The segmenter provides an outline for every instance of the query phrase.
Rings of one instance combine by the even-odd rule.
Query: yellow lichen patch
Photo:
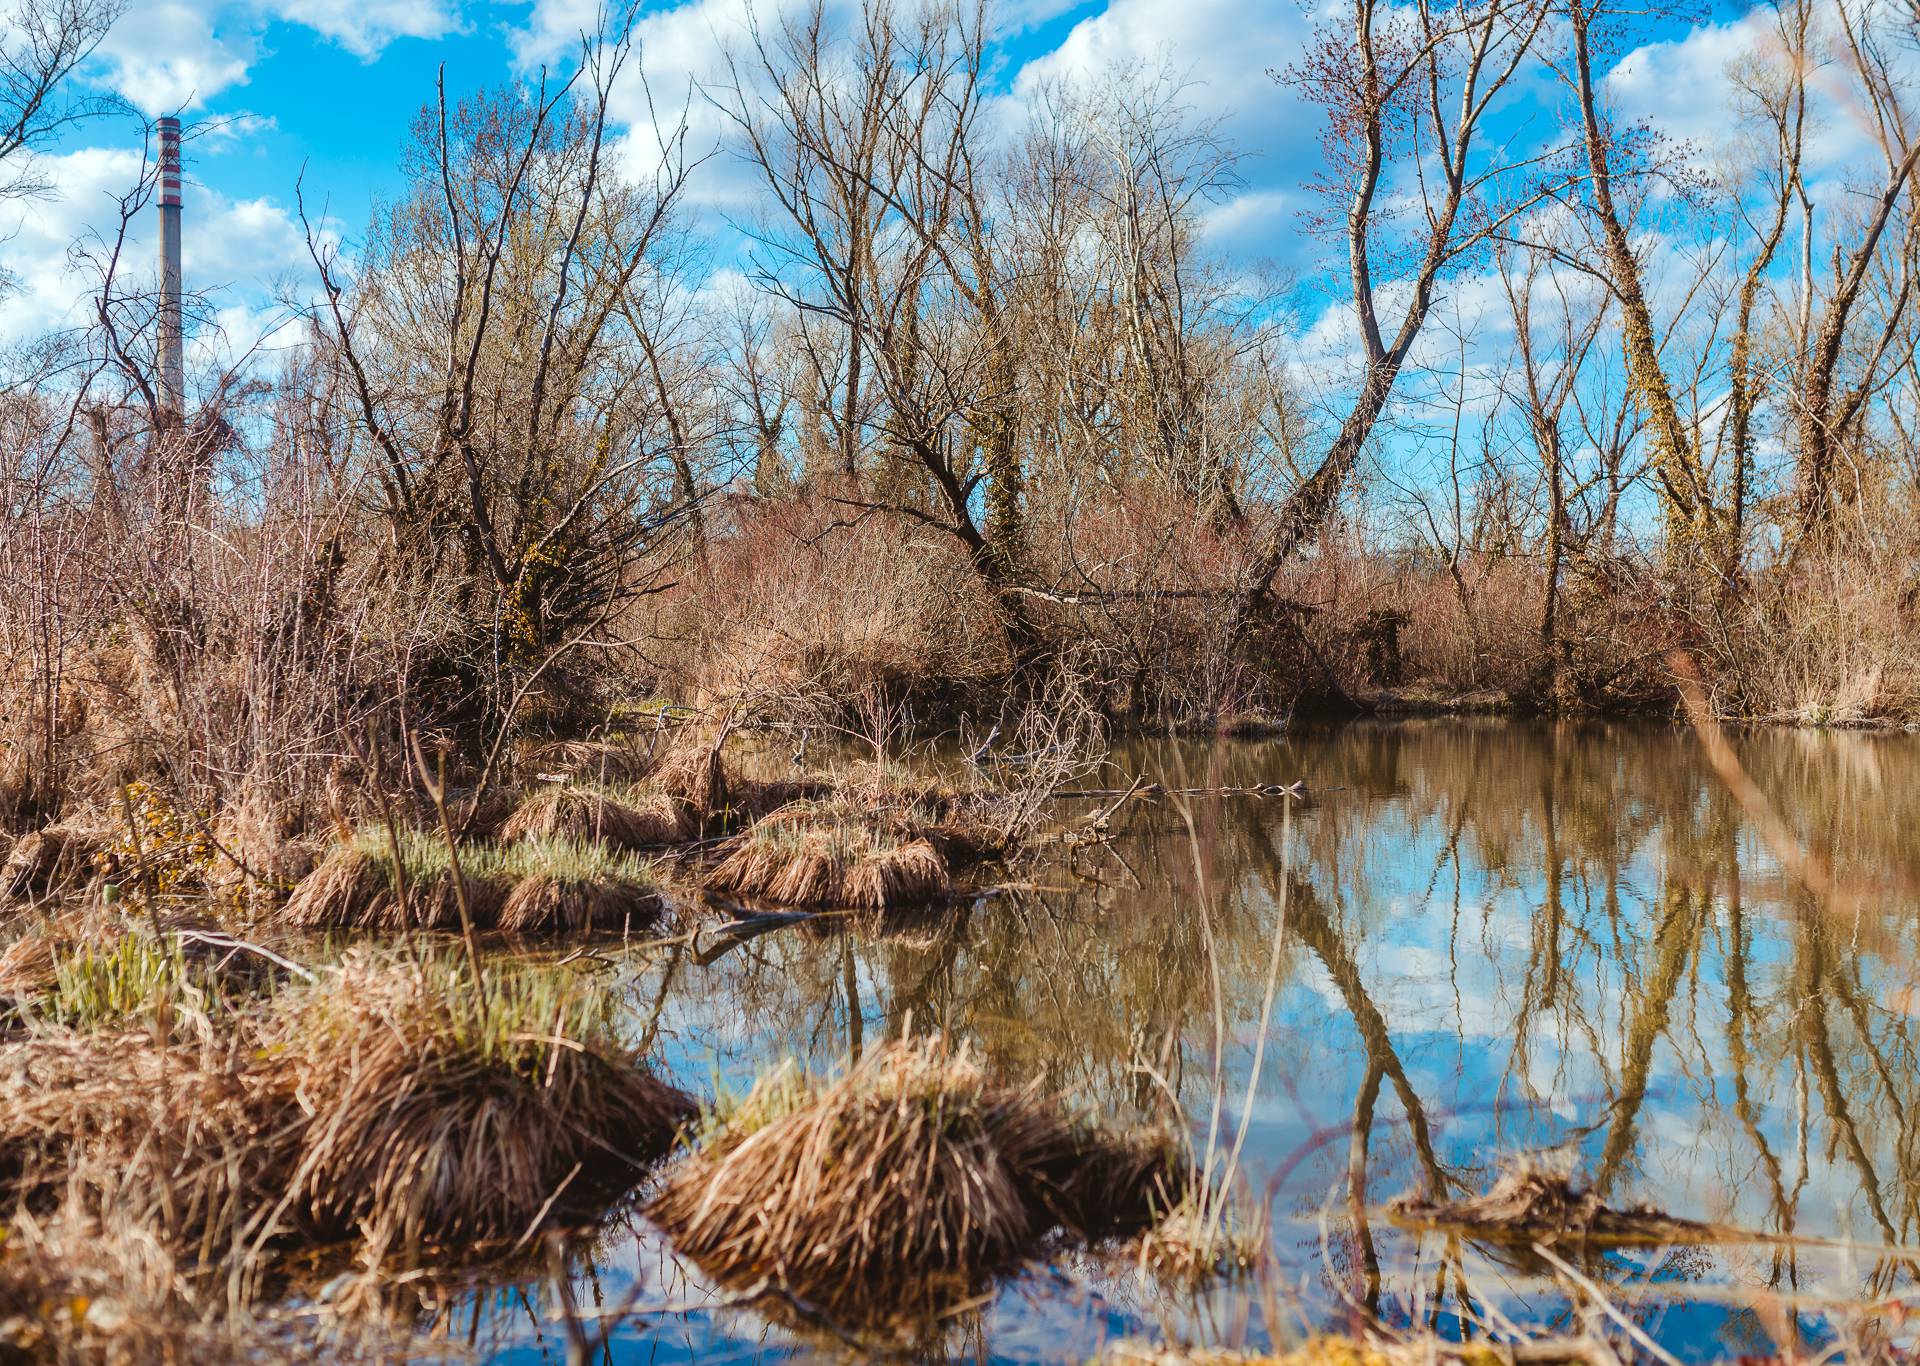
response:
[[[135,781],[124,787],[123,821],[94,859],[98,874],[121,884],[124,892],[137,896],[163,896],[204,883],[216,852],[203,823],[181,812],[166,795],[146,782]]]

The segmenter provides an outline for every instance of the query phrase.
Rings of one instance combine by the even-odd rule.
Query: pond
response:
[[[1637,1204],[1776,1237],[1601,1253],[1582,1266],[1646,1337],[1684,1360],[1716,1359],[1826,1341],[1830,1300],[1895,1299],[1911,1288],[1912,1264],[1890,1250],[1913,1243],[1920,1212],[1920,1069],[1915,1069],[1916,907],[1914,816],[1920,809],[1920,741],[1910,736],[1769,731],[1734,736],[1735,752],[1805,845],[1862,895],[1843,913],[1799,890],[1710,769],[1693,733],[1677,727],[1452,720],[1349,725],[1267,741],[1133,741],[1118,748],[1101,788],[1143,775],[1171,791],[1117,811],[1111,841],[1041,867],[1025,885],[878,937],[828,921],[656,956],[630,983],[635,1019],[668,1073],[697,1093],[744,1089],[761,1069],[790,1055],[823,1067],[877,1040],[938,1029],[971,1039],[992,1067],[1133,1114],[1176,1091],[1201,1144],[1231,1149],[1244,1124],[1240,1186],[1269,1220],[1273,1262],[1259,1279],[1177,1291],[1099,1257],[1074,1256],[1018,1277],[914,1355],[994,1362],[1082,1362],[1115,1337],[1261,1346],[1361,1313],[1457,1335],[1463,1317],[1578,1329],[1552,1270],[1524,1250],[1400,1227],[1383,1207],[1402,1192],[1479,1193],[1515,1155],[1546,1153],[1615,1207]],[[612,1362],[767,1362],[834,1354],[703,1283],[636,1216],[579,1253],[571,1293],[581,1306],[632,1306],[603,1353]],[[489,1287],[448,1314],[449,1328],[498,1361],[566,1360],[547,1284]],[[1305,798],[1173,792],[1296,782]]]

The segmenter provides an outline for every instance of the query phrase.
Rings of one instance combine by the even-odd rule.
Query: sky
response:
[[[90,87],[118,95],[147,118],[174,111],[203,131],[188,144],[185,267],[189,290],[207,292],[229,339],[252,337],[275,316],[275,295],[308,293],[313,286],[294,206],[298,184],[312,213],[352,251],[378,198],[398,190],[397,158],[411,120],[431,95],[442,63],[453,93],[537,75],[543,63],[562,63],[599,0],[133,0],[83,76]],[[1298,218],[1319,147],[1315,113],[1268,74],[1296,58],[1314,17],[1297,0],[1012,0],[999,6],[996,83],[1014,97],[1048,79],[1132,64],[1170,65],[1186,79],[1185,99],[1246,152],[1240,188],[1209,210],[1208,239],[1230,262],[1294,264],[1326,255],[1303,239]],[[113,196],[133,184],[141,161],[142,124],[133,116],[97,120],[73,130],[41,160],[55,191],[28,205],[0,207],[0,262],[16,283],[0,303],[0,342],[16,342],[73,320],[81,287],[68,258],[73,241],[112,222]],[[1646,43],[1625,53],[1610,83],[1628,106],[1658,119],[1678,137],[1710,137],[1724,112],[1725,64],[1752,36],[1754,18],[1724,6],[1688,29],[1649,30]],[[691,137],[696,152],[719,142],[719,116],[690,91],[718,71],[722,50],[742,37],[748,13],[771,16],[784,0],[685,0],[647,5],[638,27],[640,62],[660,102],[691,100]],[[740,208],[746,182],[740,165],[722,154],[701,169],[692,196],[716,226]],[[723,270],[742,248],[720,231],[713,260]],[[615,113],[629,122],[643,113],[632,86]],[[152,249],[148,222],[131,249],[144,261]],[[1335,305],[1322,322],[1338,331],[1340,310]]]

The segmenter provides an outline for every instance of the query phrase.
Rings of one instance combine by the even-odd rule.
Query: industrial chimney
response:
[[[159,258],[158,381],[159,399],[165,420],[173,424],[183,417],[185,409],[182,313],[180,124],[177,117],[163,117],[158,120],[159,156]]]

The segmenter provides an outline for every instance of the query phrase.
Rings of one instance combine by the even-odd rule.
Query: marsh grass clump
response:
[[[52,974],[36,1013],[67,1028],[87,1030],[134,1023],[165,1010],[172,1001],[190,993],[198,1002],[219,995],[220,987],[204,970],[189,962],[175,943],[139,934],[124,934],[105,942],[84,942],[65,950],[50,949]]]
[[[196,1275],[196,1267],[141,1224],[67,1200],[44,1217],[13,1209],[0,1231],[0,1361],[90,1366],[148,1366],[149,1362],[206,1366],[274,1361],[395,1362],[429,1354],[434,1344],[411,1338],[396,1320],[332,1314],[307,1306],[287,1314],[256,1304],[239,1313],[225,1312],[219,1285]]]
[[[525,969],[494,972],[477,992],[452,959],[425,965],[352,962],[335,982],[287,994],[269,1027],[276,1079],[305,1117],[303,1140],[289,1184],[303,1220],[316,1230],[356,1231],[377,1250],[516,1239],[546,1215],[563,1217],[596,1211],[665,1153],[694,1108],[690,1097],[658,1079],[623,1046],[616,1033],[613,996],[564,974]]]
[[[706,886],[714,892],[784,905],[881,909],[924,904],[945,899],[952,890],[947,861],[928,839],[876,826],[839,803],[790,803],[750,828],[707,877]]]
[[[356,832],[352,838],[332,849],[295,889],[284,910],[288,922],[296,927],[397,930],[406,928],[459,929],[460,923],[458,875],[464,882],[464,891],[477,926],[491,924],[509,890],[496,849],[484,844],[461,849],[457,874],[449,845],[436,833],[412,828],[391,832],[375,825]]]
[[[1377,1345],[1350,1338],[1316,1334],[1299,1346],[1281,1352],[1265,1353],[1206,1347],[1157,1346],[1125,1341],[1111,1345],[1098,1360],[1098,1366],[1400,1366],[1415,1359],[1410,1354],[1396,1356]]]
[[[596,983],[561,973],[501,965],[478,990],[461,965],[440,956],[389,962],[351,953],[344,965],[309,984],[290,986],[212,1029],[162,1030],[159,1015],[140,1030],[39,1026],[0,1048],[0,1207],[45,1211],[82,1190],[90,1208],[111,1209],[203,1265],[243,1269],[263,1250],[358,1243],[376,1263],[386,1256],[470,1258],[486,1248],[527,1235],[545,1220],[596,1216],[666,1150],[694,1109],[689,1097],[656,1078],[620,1039],[614,996]]]
[[[1159,1221],[1143,1231],[1131,1249],[1141,1267],[1164,1281],[1178,1286],[1196,1286],[1221,1278],[1245,1277],[1254,1273],[1270,1253],[1264,1222],[1246,1217],[1244,1212],[1232,1205],[1221,1207],[1217,1199],[1206,1199],[1197,1187],[1189,1190]]]
[[[1615,1242],[1667,1242],[1702,1236],[1707,1226],[1643,1204],[1617,1208],[1606,1205],[1595,1191],[1578,1187],[1562,1163],[1525,1156],[1505,1162],[1497,1181],[1483,1194],[1452,1200],[1409,1193],[1389,1202],[1388,1210],[1395,1220],[1410,1225],[1449,1228],[1491,1241],[1550,1242],[1562,1236],[1589,1237]]]
[[[592,784],[634,784],[646,779],[659,766],[659,756],[651,745],[642,742],[638,737],[629,735],[602,739],[573,738],[553,740],[530,747],[522,756],[523,765],[529,770],[562,774],[577,782]]]
[[[985,780],[934,776],[894,762],[866,762],[853,765],[836,779],[835,798],[843,806],[859,811],[874,825],[900,836],[927,839],[954,869],[1005,857],[1019,842],[1020,830],[1025,824],[1007,790]]]
[[[249,785],[238,800],[220,810],[213,823],[212,849],[205,875],[208,888],[219,902],[243,911],[278,905],[316,865],[322,842],[306,834],[299,814],[286,808],[265,785]]]
[[[733,800],[733,785],[722,752],[727,732],[723,729],[716,737],[689,732],[675,743],[652,774],[649,784],[653,789],[681,804],[693,826],[698,830],[729,820]]]
[[[664,903],[656,887],[650,865],[629,853],[609,850],[604,845],[552,838],[524,840],[505,850],[504,864],[515,885],[499,910],[498,929],[518,933],[627,929],[650,926],[659,920]]]
[[[1179,1177],[1170,1146],[1162,1148],[1159,1183],[1112,1185],[1074,1175],[1107,1172],[1115,1154],[1137,1142],[1071,1113],[1035,1090],[994,1085],[971,1056],[936,1039],[898,1043],[871,1053],[837,1081],[810,1078],[789,1065],[770,1074],[743,1099],[723,1102],[695,1128],[695,1148],[648,1207],[648,1214],[702,1270],[729,1286],[765,1283],[845,1324],[936,1312],[1033,1253],[1055,1228],[1085,1240],[1146,1221],[1173,1200]]]
[[[1265,1351],[1200,1346],[1156,1345],[1125,1340],[1111,1344],[1096,1360],[1098,1366],[1507,1366],[1520,1360],[1539,1366],[1594,1366],[1632,1356],[1595,1337],[1525,1337],[1516,1341],[1479,1338],[1458,1342],[1431,1332],[1374,1329],[1358,1336],[1316,1332],[1292,1346]]]
[[[107,847],[110,837],[100,831],[76,824],[61,824],[24,834],[14,843],[0,869],[0,903],[10,900],[37,901],[80,887],[95,873],[99,854]],[[5,906],[0,904],[0,919],[5,917]]]
[[[46,1209],[84,1186],[96,1203],[109,1203],[171,1245],[218,1257],[278,1197],[292,1137],[263,1099],[253,1054],[239,1032],[191,1041],[162,1038],[150,1027],[141,1031],[41,1029],[0,1047],[0,1206]]]
[[[629,850],[672,844],[691,836],[695,823],[682,803],[666,793],[621,794],[591,786],[552,783],[526,799],[500,828],[499,838],[505,841],[528,839],[563,839],[578,843],[601,842]]]
[[[663,907],[648,864],[629,853],[557,837],[531,837],[507,843],[482,842],[459,847],[457,862],[445,839],[433,832],[406,829],[392,839],[384,828],[374,826],[335,848],[294,892],[285,909],[290,924],[308,928],[457,930],[460,926],[460,895],[463,889],[475,928],[528,932],[622,927],[654,921]]]
[[[288,972],[284,965],[239,948],[211,921],[179,914],[127,916],[110,906],[91,906],[40,919],[0,951],[0,1002],[11,1001],[14,1023],[85,1031],[145,1027],[167,1034],[184,1025],[205,1032],[224,1026],[225,1017],[245,1009]]]
[[[0,999],[20,1000],[33,998],[52,988],[57,978],[56,946],[59,941],[55,932],[46,927],[35,927],[22,934],[0,952]]]

